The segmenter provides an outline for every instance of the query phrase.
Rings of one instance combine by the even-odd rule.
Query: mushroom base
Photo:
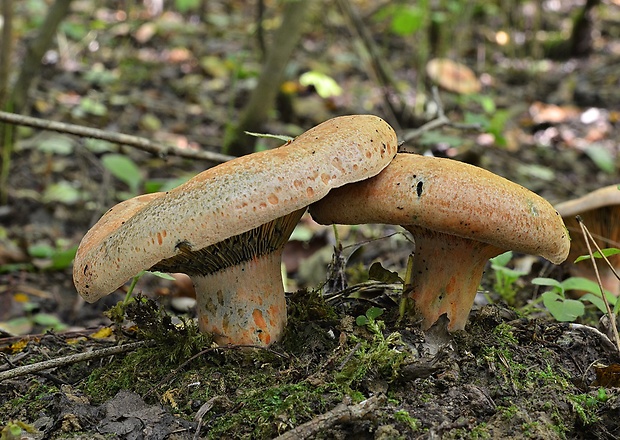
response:
[[[414,234],[416,248],[413,260],[412,280],[405,280],[404,295],[414,316],[422,321],[421,326],[426,331],[445,313],[449,320],[448,331],[464,330],[487,260],[500,254],[504,250],[487,244],[446,234],[438,233],[415,227],[408,226],[405,228]]]
[[[206,276],[192,276],[197,296],[197,308],[199,328],[203,332],[213,334],[216,342],[221,345],[232,344],[267,346],[280,339],[286,324],[286,302],[281,271],[281,248],[272,253],[263,255],[245,263],[227,268]]]

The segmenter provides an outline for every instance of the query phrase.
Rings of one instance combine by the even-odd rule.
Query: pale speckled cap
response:
[[[241,157],[206,170],[181,186],[157,196],[120,225],[104,216],[82,240],[74,262],[74,282],[79,293],[88,301],[92,302],[110,293],[140,271],[152,267],[162,260],[176,255],[180,244],[196,249],[201,249],[242,233],[307,206],[325,196],[331,189],[376,175],[390,162],[397,152],[397,139],[393,129],[379,117],[368,115],[354,115],[331,119],[309,130],[290,142],[278,148]]]
[[[310,207],[311,216],[321,224],[341,223],[346,224],[376,223],[420,226],[435,231],[480,241],[500,248],[541,256],[556,264],[565,260],[569,250],[569,237],[560,215],[546,200],[521,186],[486,170],[454,160],[422,156],[414,154],[398,154],[388,167],[374,178],[334,190],[326,197]]]

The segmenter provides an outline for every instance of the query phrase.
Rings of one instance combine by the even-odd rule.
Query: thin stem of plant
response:
[[[46,120],[13,113],[0,111],[0,120],[13,124],[48,130],[80,136],[99,139],[118,144],[130,146],[159,156],[164,158],[169,155],[194,159],[210,161],[216,163],[223,163],[236,157],[210,151],[198,150],[200,151],[182,149],[157,143],[141,137],[108,131],[77,125]]]
[[[591,243],[595,246],[600,255],[605,259],[606,263],[610,265],[616,276],[618,275],[597,244],[592,237],[589,231],[583,222],[580,216],[576,216],[576,219],[580,226],[585,240],[595,273],[596,277],[601,293],[602,298],[605,304],[610,321],[612,330],[618,351],[620,352],[620,336],[618,333],[616,322],[616,317],[614,312],[611,308],[606,296],[604,287],[603,286],[595,259],[592,252]]]

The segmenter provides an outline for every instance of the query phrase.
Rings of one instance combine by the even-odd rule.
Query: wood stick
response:
[[[347,423],[357,420],[361,420],[368,417],[374,411],[385,401],[385,396],[379,395],[365,400],[355,405],[339,404],[333,409],[277,437],[275,440],[300,440],[314,438],[316,434],[322,431],[338,424]]]
[[[147,346],[153,344],[153,341],[142,341],[131,343],[88,352],[75,354],[14,368],[0,373],[0,382],[4,380],[13,378],[27,374],[35,373],[52,368],[70,365],[80,362],[92,360],[136,350],[138,348]]]
[[[209,151],[204,151],[186,150],[153,142],[145,138],[88,127],[77,125],[46,120],[18,114],[0,111],[0,121],[4,121],[12,124],[32,127],[47,130],[77,135],[77,136],[94,138],[108,141],[113,143],[127,145],[163,157],[170,155],[194,159],[205,160],[217,163],[223,163],[236,157]]]

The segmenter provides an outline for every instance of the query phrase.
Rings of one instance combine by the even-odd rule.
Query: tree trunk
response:
[[[228,131],[224,144],[224,153],[237,156],[253,153],[254,138],[244,135],[244,131],[260,132],[262,126],[267,119],[274,106],[276,97],[280,86],[285,68],[301,36],[305,16],[309,7],[313,2],[309,0],[290,0],[286,2],[281,25],[277,31],[270,46],[258,83],[241,115],[239,123]]]
[[[50,48],[59,25],[68,13],[72,0],[56,0],[50,7],[38,34],[27,46],[26,54],[23,62],[21,66],[21,70],[14,87],[12,98],[13,107],[12,110],[16,113],[21,113],[26,104],[27,100],[28,91],[33,80],[40,72],[41,60],[46,51]]]

